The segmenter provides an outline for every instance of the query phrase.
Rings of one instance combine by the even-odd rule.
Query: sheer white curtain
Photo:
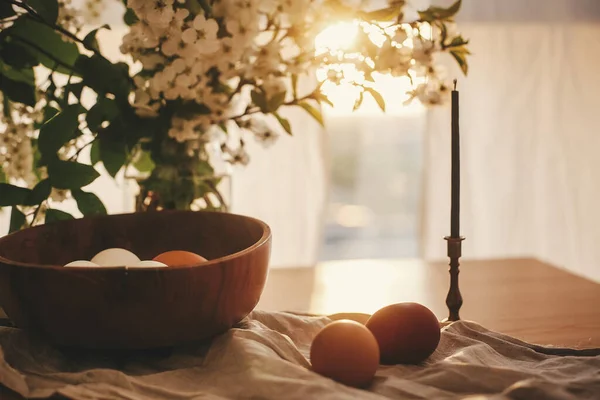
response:
[[[593,279],[600,281],[600,209],[597,205],[600,194],[600,96],[600,2],[583,0],[505,1],[489,1],[466,2],[459,27],[471,41],[470,73],[467,79],[460,79],[462,168],[462,233],[467,237],[463,251],[465,257],[474,258],[513,256],[534,256]],[[445,258],[445,243],[441,238],[449,233],[450,165],[450,132],[449,109],[430,110],[428,115],[423,237],[423,256],[428,259]]]
[[[264,148],[255,143],[249,143],[250,163],[246,168],[235,170],[232,180],[232,211],[261,219],[271,226],[273,237],[271,265],[275,267],[311,266],[316,262],[320,248],[323,219],[326,202],[327,187],[326,158],[324,153],[326,138],[322,128],[301,110],[286,110],[280,114],[287,116],[292,125],[294,136],[282,136],[271,148]]]

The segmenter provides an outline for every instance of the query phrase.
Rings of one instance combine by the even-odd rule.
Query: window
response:
[[[416,102],[404,106],[410,86],[408,78],[396,78],[386,75],[376,75],[372,86],[384,97],[387,107],[385,115],[374,100],[367,92],[360,107],[353,112],[354,105],[358,95],[358,88],[345,84],[327,86],[327,95],[335,105],[324,110],[329,141],[330,169],[330,189],[324,236],[320,256],[321,260],[367,258],[418,257],[423,144],[424,107]],[[341,48],[353,40],[357,27],[351,23],[339,23],[322,32],[317,41],[317,47]],[[344,73],[354,73],[350,64],[347,69],[343,66]],[[326,74],[326,70],[317,73]]]

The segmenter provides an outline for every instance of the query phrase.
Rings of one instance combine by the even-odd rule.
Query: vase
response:
[[[215,139],[202,141],[200,139],[180,142],[169,136],[169,129],[163,129],[151,140],[143,144],[135,155],[131,164],[133,171],[125,175],[135,180],[139,189],[135,199],[135,211],[140,212],[166,210],[190,210],[195,211],[204,210],[228,212],[231,204],[231,181],[232,165],[223,156],[220,143]]]
[[[140,190],[135,197],[135,212],[141,212],[167,210],[189,210],[198,211],[202,210],[213,211],[229,212],[231,205],[231,174],[224,174],[196,178],[194,185],[199,188],[200,194],[191,201],[183,200],[180,203],[171,199],[164,201],[165,195],[159,190],[157,190],[146,183],[146,178],[134,178]]]

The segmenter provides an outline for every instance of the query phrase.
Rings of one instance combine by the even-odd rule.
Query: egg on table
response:
[[[93,262],[85,260],[75,260],[77,261],[73,261],[65,265],[65,267],[99,267],[99,265]]]
[[[371,382],[378,368],[380,356],[378,344],[374,336],[363,324],[350,320],[338,320],[327,325],[314,337],[310,351],[310,359],[313,371],[346,385],[357,387],[365,387]]]
[[[170,267],[175,266],[182,266],[199,264],[207,261],[207,259],[199,255],[192,252],[180,250],[173,250],[162,253],[152,259],[155,261],[165,264]]]
[[[130,251],[125,249],[119,248],[110,248],[102,251],[95,255],[90,261],[97,264],[100,266],[107,267],[124,266],[133,265],[139,263],[140,261],[139,257]]]
[[[440,340],[440,325],[435,314],[421,304],[406,302],[387,306],[377,311],[368,319],[365,325],[374,335],[379,345],[382,364],[414,364],[419,363],[429,357],[436,349]]]

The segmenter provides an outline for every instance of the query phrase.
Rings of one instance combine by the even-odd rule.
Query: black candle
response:
[[[451,178],[451,237],[457,238],[460,237],[460,154],[459,131],[459,93],[456,89],[457,80],[455,78],[454,83],[454,87],[451,93]]]

